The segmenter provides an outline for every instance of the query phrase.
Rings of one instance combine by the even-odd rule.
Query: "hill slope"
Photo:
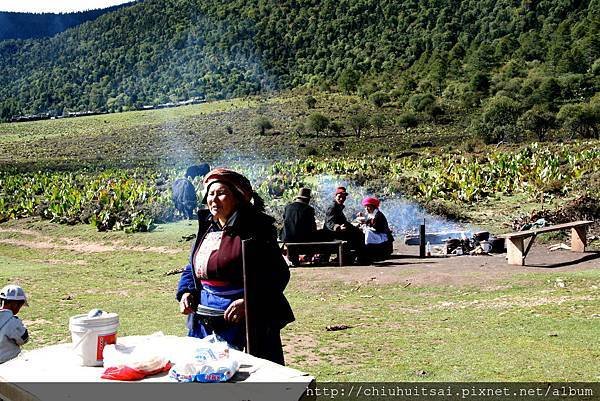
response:
[[[115,11],[130,4],[123,4],[116,6],[100,9],[68,13],[38,13],[10,12],[0,11],[0,40],[15,39],[25,39],[49,37],[85,22],[94,20],[104,14]]]
[[[58,115],[67,110],[99,110],[118,111],[143,105],[200,96],[224,98],[307,84],[329,87],[333,84],[346,91],[359,91],[365,96],[383,89],[395,100],[404,102],[411,93],[431,93],[461,100],[467,109],[499,91],[528,96],[540,85],[540,80],[525,82],[525,78],[558,78],[558,93],[550,93],[553,100],[580,101],[597,92],[600,69],[600,0],[525,1],[493,0],[438,1],[346,0],[338,1],[258,0],[225,2],[221,0],[148,0],[103,16],[92,22],[69,30],[50,39],[0,42],[0,118],[49,111]]]

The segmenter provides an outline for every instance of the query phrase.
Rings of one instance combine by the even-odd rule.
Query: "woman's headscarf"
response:
[[[203,182],[204,187],[202,203],[206,203],[207,194],[211,185],[216,182],[220,182],[226,184],[238,198],[244,202],[249,203],[251,202],[254,193],[250,181],[243,175],[227,168],[216,168],[205,175]]]
[[[380,204],[380,200],[375,197],[365,197],[361,202],[363,206],[371,205],[372,206],[375,208],[378,208]]]

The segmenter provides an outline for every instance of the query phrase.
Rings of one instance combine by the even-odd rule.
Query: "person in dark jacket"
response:
[[[393,251],[393,243],[394,239],[386,217],[379,209],[380,201],[377,197],[365,197],[361,202],[366,211],[365,222],[363,226],[363,231],[365,235],[365,257],[372,261],[383,260],[390,256]]]
[[[314,208],[309,205],[311,197],[311,190],[308,188],[301,188],[299,193],[294,202],[287,205],[284,210],[283,216],[284,224],[282,232],[282,240],[285,242],[315,242],[332,240],[333,239],[322,230],[317,230]],[[292,246],[288,251],[287,256],[291,263],[296,266],[300,263],[298,254]],[[314,252],[304,256],[309,260],[314,256]],[[322,254],[321,258],[328,261],[328,255]]]
[[[311,190],[308,188],[301,188],[299,193],[294,202],[291,203],[286,206],[283,214],[284,224],[282,232],[282,240],[285,242],[308,242],[315,241],[316,224],[314,208],[309,205],[311,197]]]
[[[352,225],[346,218],[343,211],[345,206],[343,206],[348,195],[345,187],[337,187],[334,197],[334,202],[326,209],[326,217],[324,225],[324,231],[329,233],[333,238],[348,241],[350,245],[351,249],[355,250],[359,262],[362,261],[362,257],[364,249],[364,237],[362,231],[358,228]]]
[[[290,273],[278,247],[274,219],[263,212],[263,202],[253,189],[247,178],[237,172],[223,168],[218,168],[208,173],[204,179],[204,202],[209,207],[198,211],[199,228],[197,238],[192,250],[189,263],[182,273],[176,295],[182,313],[188,315],[188,335],[201,338],[213,333],[237,349],[244,348],[246,335],[244,322],[245,314],[243,263],[256,279],[256,286],[254,296],[256,308],[252,311],[256,340],[251,354],[280,364],[284,363],[280,331],[286,325],[294,320],[293,312],[283,293],[290,277]],[[244,259],[242,253],[243,240],[249,240],[251,245],[245,248]]]

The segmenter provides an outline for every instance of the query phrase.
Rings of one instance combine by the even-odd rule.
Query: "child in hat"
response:
[[[19,285],[7,285],[0,290],[0,364],[16,357],[21,351],[20,347],[28,341],[29,337],[27,329],[16,315],[17,315],[23,305],[27,305],[27,299],[24,291]]]

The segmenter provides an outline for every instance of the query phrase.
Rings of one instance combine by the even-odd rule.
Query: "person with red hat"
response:
[[[348,195],[345,187],[341,186],[336,189],[334,196],[334,202],[327,208],[325,221],[323,229],[336,239],[349,241],[351,249],[355,251],[359,263],[363,262],[364,239],[362,231],[350,223],[346,218],[343,211],[345,207],[344,204]]]
[[[253,191],[250,181],[244,176],[227,168],[217,168],[206,174],[203,181],[204,189],[202,203],[208,207],[198,211],[199,229],[189,262],[182,273],[176,295],[182,313],[188,316],[188,335],[201,338],[214,334],[232,347],[242,350],[246,344],[246,317],[244,269],[255,278],[253,297],[256,308],[248,311],[252,316],[252,335],[254,339],[250,352],[254,355],[284,365],[283,349],[279,330],[295,319],[292,310],[283,292],[290,278],[289,269],[282,256],[277,241],[275,220],[264,212],[264,203],[257,193]]]
[[[367,258],[374,261],[378,260],[382,260],[390,256],[393,251],[393,243],[394,239],[387,220],[384,214],[379,210],[380,202],[378,198],[370,196],[363,199],[361,203],[365,207],[366,213],[365,222],[362,228],[365,235],[365,254]]]

